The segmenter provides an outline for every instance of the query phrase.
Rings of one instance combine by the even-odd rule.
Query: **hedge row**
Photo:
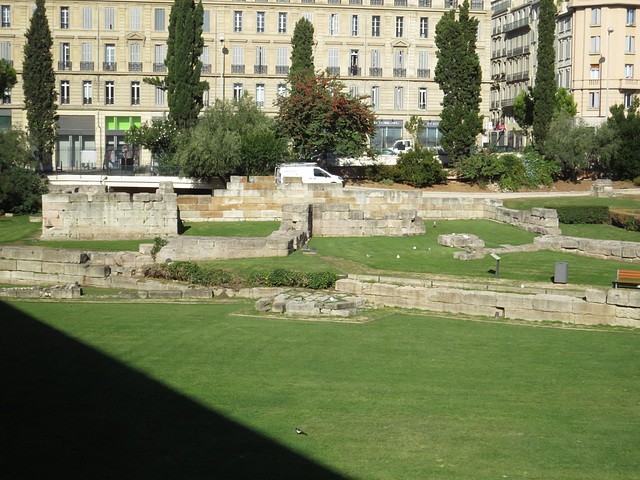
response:
[[[610,215],[608,206],[577,206],[546,206],[545,208],[555,209],[557,211],[559,222],[565,224],[610,224]]]

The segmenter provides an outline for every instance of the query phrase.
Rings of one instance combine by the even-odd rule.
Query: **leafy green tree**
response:
[[[612,165],[624,140],[618,134],[617,130],[613,123],[605,122],[596,129],[594,137],[594,154],[595,158],[594,170],[608,178],[612,177]]]
[[[538,26],[538,36],[537,69],[533,94],[534,100],[533,125],[533,136],[535,144],[543,148],[555,107],[556,86],[555,71],[555,17],[556,9],[554,0],[540,0],[540,14]]]
[[[557,162],[561,169],[563,178],[576,182],[579,173],[590,168],[595,159],[595,143],[594,129],[586,125],[585,121],[579,121],[575,123],[573,117],[565,111],[556,113],[551,121],[545,144],[546,157]]]
[[[292,46],[291,61],[291,65],[289,73],[290,80],[295,78],[304,73],[314,73],[313,47],[314,39],[314,29],[313,25],[310,21],[303,17],[296,23],[291,42]]]
[[[263,111],[257,107],[251,96],[245,95],[239,101],[217,100],[211,108],[207,109],[195,127],[183,135],[174,158],[181,167],[184,175],[195,178],[227,177],[236,174],[244,175],[268,172],[278,162],[283,160],[287,153],[285,141],[276,139],[274,132],[274,121],[265,115]]]
[[[482,118],[479,114],[482,73],[476,49],[476,42],[478,19],[469,17],[469,1],[465,0],[460,7],[457,21],[455,17],[455,9],[445,13],[437,24],[435,41],[438,48],[436,53],[438,60],[435,71],[435,80],[444,94],[439,129],[443,135],[442,144],[446,152],[455,160],[469,156],[478,136],[482,131]]]
[[[405,124],[405,128],[412,138],[415,146],[420,144],[419,140],[420,134],[425,131],[426,126],[422,118],[415,115],[412,115],[409,120]]]
[[[0,94],[2,94],[6,89],[11,88],[17,83],[17,73],[15,69],[4,59],[0,59]]]
[[[626,111],[624,105],[615,105],[610,108],[611,115],[607,120],[607,124],[615,133],[616,142],[618,149],[612,154],[609,168],[614,177],[619,179],[630,180],[640,175],[640,115],[639,111],[640,101],[639,97],[635,96],[629,109]]]
[[[302,74],[293,78],[290,95],[279,97],[277,103],[279,111],[276,117],[277,130],[280,135],[291,140],[295,156],[306,160],[318,155],[326,159],[329,153],[334,153],[340,156],[360,157],[367,148],[368,138],[375,133],[375,117],[369,105],[363,101],[365,97],[353,97],[343,91],[344,85],[337,79],[324,72],[319,74],[307,75]]]
[[[435,157],[432,151],[423,148],[418,144],[410,151],[401,153],[398,158],[397,164],[393,170],[393,179],[398,182],[407,183],[417,187],[428,187],[437,184],[446,183],[447,177],[447,172],[443,169],[441,164]]]
[[[530,135],[530,129],[533,124],[533,119],[534,101],[530,86],[527,90],[523,90],[516,98],[514,105],[514,118],[527,137]]]
[[[200,60],[204,44],[202,30],[204,15],[201,1],[196,5],[195,0],[175,0],[170,13],[167,44],[167,57],[165,61],[167,68],[167,75],[163,80],[158,77],[152,78],[145,78],[145,82],[166,89],[169,112],[169,119],[181,130],[191,128],[195,125],[203,105],[203,93],[208,87],[208,83],[200,80],[202,64]]]
[[[37,213],[41,208],[41,195],[46,193],[46,187],[42,178],[32,170],[35,160],[29,148],[26,135],[22,131],[11,130],[7,131],[0,131],[0,212],[10,212],[17,214]]]
[[[174,123],[169,119],[163,120],[154,120],[144,123],[139,127],[133,126],[125,133],[125,143],[139,147],[144,147],[150,151],[153,159],[157,162],[160,171],[169,173],[176,170],[176,164],[174,160],[174,155],[178,146],[178,142],[181,132]]]
[[[30,143],[34,148],[37,159],[42,166],[51,165],[52,153],[56,142],[57,96],[53,66],[51,33],[46,15],[44,0],[36,0],[36,7],[31,18],[30,25],[25,35],[26,41],[24,48],[23,73],[23,85],[25,109],[27,113],[28,126]]]
[[[572,94],[571,94],[564,88],[558,88],[555,95],[555,103],[554,112],[556,113],[563,112],[567,113],[570,117],[575,117],[577,113],[577,105]]]

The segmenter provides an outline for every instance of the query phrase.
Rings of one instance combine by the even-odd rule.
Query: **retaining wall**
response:
[[[526,295],[502,292],[465,290],[460,289],[418,286],[408,286],[380,283],[365,283],[350,279],[337,280],[336,289],[340,292],[365,297],[377,307],[398,307],[432,311],[478,315],[535,321],[550,321],[575,324],[592,325],[610,325],[640,327],[640,292],[627,290],[605,290],[587,289],[584,298],[553,294],[540,294]]]
[[[119,239],[152,238],[157,236],[178,235],[178,217],[177,196],[174,192],[171,183],[163,183],[155,194],[139,193],[131,195],[127,193],[107,193],[104,187],[99,191],[83,193],[57,194],[47,194],[42,196],[43,210],[42,239],[108,240]]]
[[[640,242],[633,242],[592,239],[587,238],[549,235],[534,238],[534,245],[541,250],[547,250],[558,251],[596,258],[610,260],[615,260],[633,263],[640,263]]]

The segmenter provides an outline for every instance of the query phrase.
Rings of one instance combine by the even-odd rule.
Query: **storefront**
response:
[[[58,121],[58,127],[57,132],[58,136],[55,153],[55,166],[57,171],[86,170],[96,168],[95,120],[93,116],[71,115],[61,115]]]

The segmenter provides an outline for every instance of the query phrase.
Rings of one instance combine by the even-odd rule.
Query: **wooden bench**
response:
[[[614,282],[615,288],[617,288],[619,284],[626,285],[632,285],[636,286],[640,289],[640,271],[626,270],[617,270],[617,278]]]

